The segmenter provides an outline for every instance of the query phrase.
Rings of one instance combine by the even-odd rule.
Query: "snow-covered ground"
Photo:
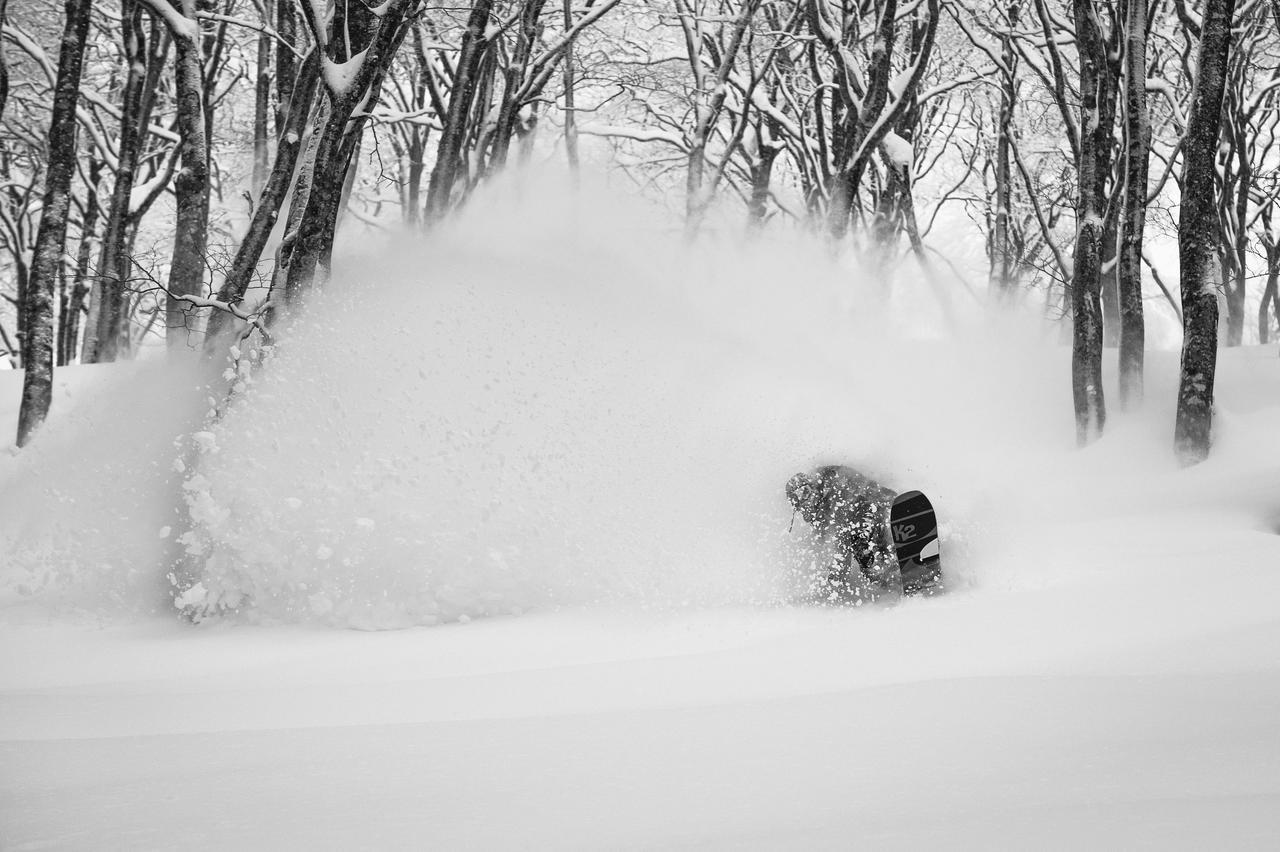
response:
[[[213,428],[203,422],[209,382],[193,368],[155,363],[62,370],[52,421],[32,448],[0,458],[0,849],[783,848],[1277,848],[1280,837],[1280,368],[1274,348],[1225,351],[1220,360],[1218,442],[1210,462],[1182,471],[1170,459],[1176,352],[1151,352],[1145,410],[1113,418],[1101,443],[1075,450],[1065,352],[1031,320],[988,316],[955,295],[950,327],[922,283],[901,281],[893,292],[797,243],[685,250],[635,214],[480,203],[456,230],[430,245],[356,256],[239,406]],[[824,459],[859,463],[899,487],[923,487],[943,512],[948,595],[847,610],[788,605],[798,568],[781,484],[789,473]],[[192,542],[214,556],[208,586],[244,601],[239,613],[193,626],[175,618],[164,580],[188,528],[184,492],[196,508]],[[12,435],[20,377],[0,372],[0,430]]]

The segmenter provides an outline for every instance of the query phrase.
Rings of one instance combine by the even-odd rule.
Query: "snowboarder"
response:
[[[831,600],[859,600],[864,588],[873,597],[886,592],[898,565],[889,528],[889,515],[895,496],[894,492],[850,467],[837,465],[821,466],[811,473],[797,473],[786,484],[786,494],[794,509],[811,526],[821,542],[834,550],[823,596]],[[866,583],[859,585],[853,571],[855,563]]]

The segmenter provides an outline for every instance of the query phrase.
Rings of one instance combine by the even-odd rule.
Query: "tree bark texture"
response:
[[[1018,56],[1013,44],[1013,32],[1018,26],[1021,0],[1012,0],[1007,7],[1006,29],[1001,36],[1001,61],[1004,67],[1000,80],[1000,105],[996,130],[995,195],[996,206],[993,226],[989,281],[991,289],[999,299],[1007,299],[1011,293],[1013,278],[1013,251],[1010,243],[1009,220],[1012,201],[1011,136],[1014,126],[1014,112],[1018,88],[1017,75]]]
[[[828,228],[833,238],[839,239],[847,233],[866,167],[898,116],[912,101],[931,56],[941,11],[939,0],[926,0],[928,20],[919,43],[918,57],[913,64],[913,71],[893,101],[889,99],[895,38],[896,0],[884,0],[874,39],[866,93],[859,103],[845,103],[846,119],[839,133],[833,135],[837,142],[834,148],[836,170],[831,179]],[[842,55],[837,48],[834,55]]]
[[[1273,318],[1280,319],[1280,300],[1277,285],[1280,280],[1280,257],[1269,253],[1267,277],[1258,313],[1258,327],[1259,343],[1266,346],[1270,341],[1270,332]]]
[[[180,299],[180,295],[202,295],[205,285],[206,255],[209,201],[209,176],[205,80],[199,31],[194,16],[188,18],[194,26],[187,32],[174,32],[177,112],[179,132],[180,167],[174,183],[176,209],[174,247],[170,265],[166,303],[166,342],[171,350],[188,346],[194,311],[190,304]],[[184,0],[183,6],[195,7],[191,0]]]
[[[1106,412],[1102,376],[1102,323],[1100,293],[1104,224],[1103,219],[1103,156],[1099,148],[1110,144],[1109,128],[1104,134],[1100,117],[1100,89],[1105,86],[1106,49],[1093,0],[1074,0],[1074,11],[1080,60],[1081,132],[1078,172],[1077,230],[1072,277],[1072,305],[1073,327],[1072,370],[1073,398],[1078,443],[1083,446],[1097,439],[1105,426]]]
[[[887,101],[895,39],[896,0],[883,0],[874,40],[866,92],[859,104],[845,103],[846,125],[835,148],[836,168],[831,189],[828,227],[833,238],[840,239],[847,233],[853,209],[870,153],[880,140],[868,138]],[[882,122],[881,136],[891,128],[887,122]]]
[[[1264,208],[1261,214],[1262,224],[1261,240],[1267,265],[1267,277],[1258,311],[1257,320],[1259,343],[1265,345],[1269,343],[1272,319],[1280,320],[1280,293],[1277,286],[1280,281],[1280,241],[1272,228],[1272,211],[1269,206]]]
[[[1212,441],[1212,421],[1218,335],[1219,236],[1216,157],[1227,65],[1231,42],[1231,23],[1235,0],[1206,0],[1198,54],[1197,73],[1184,145],[1183,182],[1178,231],[1184,330],[1174,441],[1175,451],[1183,464],[1194,464],[1208,457]]]
[[[30,281],[23,306],[25,315],[26,337],[23,342],[25,371],[17,434],[18,447],[26,445],[47,416],[51,403],[55,364],[54,341],[54,296],[64,251],[71,182],[75,171],[78,128],[76,114],[85,45],[90,22],[91,0],[68,0],[64,5],[66,19],[61,41],[48,143],[48,158],[42,214],[36,240]]]
[[[271,58],[272,46],[272,39],[266,32],[259,34],[257,41],[256,75],[254,113],[254,153],[252,183],[252,195],[257,198],[265,182],[269,166],[270,158],[268,134],[268,121],[272,84]],[[271,17],[271,0],[266,0],[263,23],[267,25]]]
[[[92,287],[92,304],[86,323],[83,360],[89,363],[116,361],[127,344],[125,336],[127,294],[125,284],[130,276],[130,261],[127,249],[131,196],[141,153],[142,135],[147,113],[143,104],[150,65],[143,23],[143,10],[136,0],[121,0],[121,15],[123,56],[127,66],[122,95],[117,164],[98,265],[98,276]]]
[[[488,165],[488,173],[497,173],[505,166],[523,102],[521,96],[527,70],[540,28],[539,19],[546,0],[524,0],[520,17],[515,52],[504,73],[504,88]]]
[[[468,118],[475,95],[479,68],[489,45],[486,33],[495,0],[474,0],[463,37],[449,98],[449,104],[437,150],[436,161],[428,187],[426,218],[428,222],[438,221],[449,208],[461,161],[461,155],[468,130]]]
[[[1232,136],[1236,167],[1229,183],[1224,183],[1221,199],[1222,205],[1235,205],[1229,218],[1236,223],[1229,233],[1230,238],[1224,248],[1223,256],[1225,261],[1222,278],[1226,311],[1225,334],[1225,345],[1229,347],[1241,346],[1243,342],[1246,288],[1248,269],[1248,250],[1249,234],[1247,226],[1250,202],[1250,192],[1256,185],[1251,161],[1249,141],[1246,137],[1247,128],[1238,126],[1222,132],[1224,136]],[[1234,193],[1227,193],[1227,187],[1234,189]],[[1219,217],[1221,221],[1228,217]]]
[[[100,211],[97,188],[103,164],[101,160],[93,157],[88,170],[89,187],[81,227],[81,237],[70,296],[63,304],[58,339],[58,366],[64,366],[73,362],[77,358],[81,316],[89,289],[88,283],[93,246],[97,238],[96,230]]]
[[[1146,99],[1146,55],[1147,25],[1145,0],[1126,0],[1125,19],[1125,135],[1124,172],[1121,221],[1122,234],[1117,265],[1120,322],[1119,359],[1120,409],[1129,410],[1137,407],[1143,402],[1144,388],[1145,327],[1142,294],[1142,265],[1151,132]]]
[[[342,207],[344,186],[369,113],[378,100],[384,76],[406,34],[405,18],[414,0],[389,0],[377,16],[358,3],[347,8],[351,19],[344,21],[335,18],[334,31],[351,33],[351,52],[347,53],[346,38],[330,40],[331,60],[343,63],[358,53],[364,53],[358,72],[342,89],[327,88],[329,110],[313,161],[310,188],[289,258],[284,293],[286,305],[293,304],[318,276],[328,273],[338,217]],[[361,114],[355,115],[357,107],[362,107]]]
[[[580,168],[576,116],[576,85],[574,59],[574,47],[572,41],[566,46],[563,70],[564,104],[564,125],[566,158],[571,177],[575,184],[578,180]],[[567,33],[573,26],[571,0],[563,0],[562,8],[564,29]]]
[[[699,39],[701,22],[697,19],[697,12],[683,3],[679,4],[686,40],[689,60],[694,69],[697,90],[694,94],[695,102],[695,125],[688,138],[689,148],[687,156],[686,181],[686,235],[691,238],[696,235],[711,201],[710,193],[705,186],[706,149],[711,133],[723,110],[728,91],[727,81],[731,73],[746,32],[759,6],[760,0],[744,0],[720,54],[713,78],[709,80],[703,70],[704,39]]]
[[[254,210],[251,222],[239,246],[217,295],[218,300],[234,306],[242,301],[274,228],[297,167],[305,128],[318,86],[320,74],[320,51],[317,47],[309,53],[295,77],[295,88],[286,111],[289,118],[278,141],[275,160]],[[210,352],[219,345],[219,339],[231,318],[225,311],[214,311],[210,316],[206,337],[206,347]]]
[[[276,96],[275,131],[277,138],[283,137],[288,119],[292,92],[295,87],[295,77],[297,73],[297,62],[294,52],[282,46],[277,46],[275,50],[276,64],[275,76]],[[276,16],[276,33],[284,43],[298,48],[300,44],[298,37],[296,12],[292,0],[274,0]]]
[[[0,119],[2,119],[7,101],[9,89],[9,72],[5,57],[3,39],[0,37]],[[3,28],[6,18],[7,0],[0,0],[0,28]]]

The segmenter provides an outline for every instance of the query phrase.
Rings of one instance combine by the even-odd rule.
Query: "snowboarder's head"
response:
[[[820,477],[814,474],[804,473],[796,473],[788,482],[786,486],[786,493],[789,501],[805,520],[811,523],[819,516],[822,499],[822,490]]]

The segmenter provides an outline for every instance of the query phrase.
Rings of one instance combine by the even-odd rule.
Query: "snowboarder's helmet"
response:
[[[792,505],[807,519],[814,514],[821,497],[820,481],[818,477],[812,474],[804,473],[797,473],[788,482],[786,486],[786,494]]]

